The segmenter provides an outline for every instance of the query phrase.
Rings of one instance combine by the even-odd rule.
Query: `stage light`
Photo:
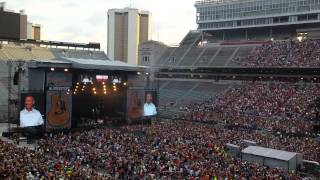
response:
[[[105,92],[104,90],[104,94],[107,94],[106,90]]]
[[[51,71],[55,71],[55,68],[50,68]]]
[[[149,75],[149,73],[147,72],[144,74]]]
[[[66,68],[63,70],[66,72],[68,72],[68,69]]]
[[[124,82],[123,85],[126,86],[127,84],[128,83]]]
[[[142,73],[138,72],[137,71],[137,75],[140,75]]]
[[[94,93],[95,94],[97,94],[96,90]]]
[[[81,83],[77,82],[76,84],[79,85]]]
[[[105,85],[105,82],[102,82],[103,85]]]
[[[79,86],[76,86],[77,89]]]
[[[76,94],[76,92],[73,93]]]
[[[94,91],[97,89],[95,88],[91,89]]]

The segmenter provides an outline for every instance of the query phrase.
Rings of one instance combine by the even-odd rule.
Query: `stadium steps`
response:
[[[233,86],[229,83],[225,83],[207,82],[205,83],[199,83],[197,87],[195,88],[189,93],[187,101],[183,102],[185,105],[196,102],[201,102],[210,98],[215,98],[216,96],[217,95],[224,92]]]
[[[222,49],[222,47],[220,47],[212,57],[209,62],[208,65],[208,66],[211,65],[214,60],[220,52]]]
[[[169,62],[170,58],[177,48],[175,47],[169,47],[163,54],[159,59],[156,64],[160,66],[164,66],[167,62],[168,60]]]
[[[29,49],[28,51],[26,47],[18,47],[8,46],[4,46],[3,49],[4,51],[8,56],[11,60],[23,60],[28,61],[34,59],[36,58],[32,55],[32,54],[30,50]]]
[[[192,47],[188,53],[182,60],[178,65],[181,66],[191,66],[198,59],[199,55],[203,52],[204,48],[196,47]]]
[[[9,57],[2,48],[1,50],[0,48],[0,59],[1,61],[6,60],[10,59],[9,58]]]
[[[193,30],[192,32],[192,30],[187,33],[187,34],[180,43],[180,46],[194,44],[197,40],[198,42],[201,36],[202,35],[200,31],[195,31]]]
[[[231,57],[237,48],[238,47],[223,47],[211,62],[209,65],[210,66],[217,66],[221,67],[224,66],[224,65],[229,58],[231,58]]]
[[[193,88],[196,83],[196,82],[175,81],[174,81],[168,81],[169,83],[161,89],[160,88],[159,95],[160,99],[161,99],[160,103],[163,105],[167,105],[170,103],[176,104],[178,100],[186,94],[189,90]]]
[[[168,105],[170,103],[176,104],[177,99],[182,95],[184,94],[184,91],[180,90],[172,89],[162,89],[159,93],[159,97],[160,97],[159,99],[163,101],[160,101],[160,104],[164,106]]]
[[[213,57],[218,53],[219,49],[219,47],[206,47],[205,50],[199,58],[197,62],[193,65],[196,66],[201,67],[208,66],[208,64]]]
[[[166,82],[162,82],[164,83],[159,86],[159,90],[160,90],[166,87],[169,83],[169,81],[164,81]]]
[[[167,66],[175,66],[179,63],[182,56],[189,50],[190,46],[188,45],[184,45],[182,46],[177,47],[174,51],[169,57],[168,62],[167,60],[165,64],[163,65]]]
[[[252,53],[253,53],[256,47],[257,46],[246,46],[244,47],[240,47],[240,48],[236,54],[231,60],[228,64],[227,62],[227,66],[238,66],[240,65],[235,62],[233,60],[238,57],[242,57],[240,58],[246,57]]]
[[[183,95],[176,101],[180,102],[178,103],[183,105],[184,104],[186,104],[184,102],[185,98],[189,98],[189,97],[193,90],[197,88],[198,87],[200,83],[197,83]]]
[[[179,61],[177,62],[177,66],[178,65],[183,61],[186,56],[191,50],[193,47],[197,47],[194,45],[198,42],[201,35],[201,33],[198,34],[198,35],[193,38],[195,38],[193,42],[191,43],[189,47],[182,56],[183,57],[180,57]]]
[[[40,59],[40,60],[42,59],[47,60],[54,59],[55,57],[54,55],[49,49],[45,48],[41,48],[35,47],[34,49],[33,47],[31,52],[32,54],[35,58],[36,59]]]
[[[161,118],[172,119],[177,117],[181,117],[182,114],[185,114],[185,111],[180,111],[177,109],[173,107],[166,107],[162,108],[158,108],[158,114],[157,116]]]
[[[202,51],[196,59],[191,66],[194,67],[200,59],[204,53],[207,49],[207,47],[205,47],[205,49],[204,47]]]
[[[240,48],[241,47],[237,47],[236,49],[228,60],[224,63],[224,67],[226,67],[232,60],[238,52]]]

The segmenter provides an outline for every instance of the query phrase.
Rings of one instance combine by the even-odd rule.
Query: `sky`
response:
[[[169,45],[178,44],[187,33],[190,30],[196,29],[196,10],[194,6],[195,0],[6,0],[6,8],[18,12],[23,8],[28,16],[28,21],[42,25],[42,40],[49,40],[84,43],[95,42],[101,43],[102,49],[106,51],[107,43],[107,9],[131,7],[150,11],[152,14],[152,40],[155,40],[163,42]]]

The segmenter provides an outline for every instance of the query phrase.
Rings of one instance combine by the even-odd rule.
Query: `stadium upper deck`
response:
[[[320,19],[320,0],[205,0],[203,1],[198,1],[194,4],[197,10],[197,19],[198,29],[209,32],[214,33],[217,38],[221,40],[240,39],[250,40],[257,39],[275,39],[286,38],[297,35],[297,33],[308,33],[309,37],[319,35]]]
[[[20,44],[9,42],[5,42],[7,43],[1,43],[0,46],[0,60],[18,60],[22,61],[35,60],[39,59],[46,60],[66,58],[70,58],[91,59],[108,59],[106,55],[103,51],[93,50],[88,50],[71,48],[67,49],[68,48],[45,47],[40,46],[32,44]]]

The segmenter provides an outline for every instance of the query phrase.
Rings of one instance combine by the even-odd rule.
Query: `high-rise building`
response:
[[[27,39],[27,16],[24,11],[25,10],[21,10],[18,14],[10,10],[5,9],[5,3],[1,1],[0,6],[0,38],[7,39]]]
[[[151,33],[151,13],[147,11],[141,11],[137,9],[131,8],[126,8],[124,9],[112,9],[108,11],[108,46],[107,51],[109,59],[123,61],[132,64],[138,64],[138,48],[139,44],[144,42],[150,39]]]
[[[41,25],[39,24],[35,24],[28,22],[27,31],[27,37],[28,39],[37,40],[41,40]]]

